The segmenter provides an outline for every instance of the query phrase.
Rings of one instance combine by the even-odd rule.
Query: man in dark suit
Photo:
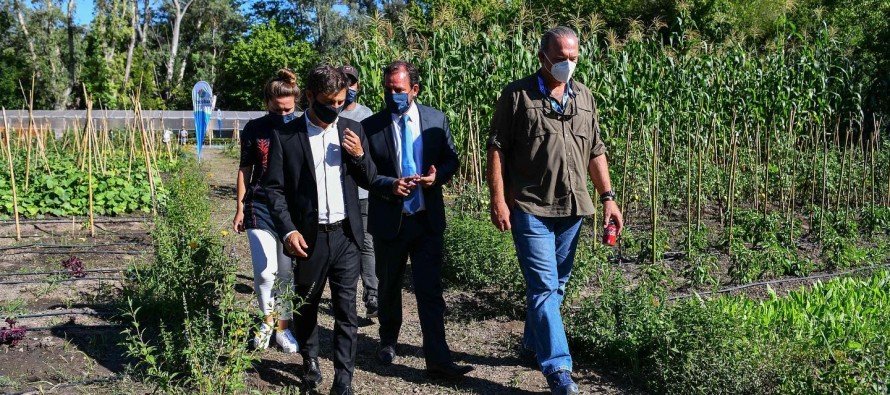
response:
[[[338,116],[344,105],[349,79],[336,68],[326,65],[317,67],[307,75],[305,93],[310,105],[304,115],[288,124],[287,128],[273,136],[270,143],[268,170],[264,183],[273,220],[288,254],[295,258],[296,297],[299,305],[294,327],[303,360],[303,380],[311,387],[317,387],[323,379],[317,359],[319,347],[317,321],[318,307],[326,280],[330,284],[334,314],[333,360],[335,373],[331,394],[352,394],[352,380],[357,340],[356,288],[360,265],[359,247],[364,237],[357,185],[368,187],[376,175],[376,170],[367,153],[367,142],[361,124]]]
[[[453,361],[445,338],[444,319],[445,307],[441,277],[443,240],[445,220],[442,186],[450,181],[459,164],[447,120],[442,112],[417,103],[415,99],[420,90],[418,70],[410,63],[397,60],[384,69],[384,90],[387,109],[361,121],[368,138],[371,157],[377,166],[378,175],[373,182],[369,202],[368,229],[373,236],[377,266],[379,306],[380,342],[376,357],[384,365],[391,364],[396,355],[396,346],[402,321],[401,286],[407,260],[410,256],[416,298],[423,337],[423,347],[428,375],[456,380],[474,369],[470,366],[458,366]]]

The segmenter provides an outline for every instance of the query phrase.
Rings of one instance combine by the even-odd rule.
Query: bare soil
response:
[[[91,236],[83,218],[22,222],[22,241],[15,241],[15,225],[10,221],[0,222],[0,316],[17,316],[17,325],[28,328],[26,338],[13,347],[0,346],[0,393],[56,393],[113,392],[134,393],[129,390],[120,391],[114,388],[126,383],[129,389],[137,391],[138,384],[127,382],[125,374],[128,361],[120,344],[121,339],[119,323],[111,321],[110,313],[115,312],[122,277],[127,267],[135,262],[153,258],[149,234],[151,224],[145,217],[139,217],[123,222],[118,219],[98,219],[95,238]],[[83,278],[72,277],[60,262],[71,257],[81,258],[87,272]]]

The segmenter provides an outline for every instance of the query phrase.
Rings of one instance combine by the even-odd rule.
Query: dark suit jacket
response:
[[[290,122],[282,129],[273,135],[270,142],[268,168],[263,183],[268,199],[270,213],[280,239],[284,239],[289,232],[296,230],[302,234],[308,245],[308,254],[312,254],[317,236],[319,207],[313,157],[306,122],[306,113],[302,116]],[[364,235],[358,195],[357,185],[367,188],[376,175],[376,168],[370,158],[367,139],[360,123],[340,117],[337,122],[341,142],[346,128],[351,129],[361,140],[365,154],[362,159],[355,159],[342,149],[343,190],[347,224],[343,226],[361,246]]]
[[[372,115],[361,122],[368,137],[371,156],[377,167],[377,176],[373,181],[370,189],[368,223],[368,230],[373,236],[388,240],[395,238],[401,227],[403,199],[394,195],[392,191],[393,182],[399,177],[400,165],[396,151],[393,133],[391,112],[385,110]],[[459,168],[459,162],[446,117],[442,112],[427,106],[417,104],[420,117],[421,134],[423,142],[423,163],[419,170],[426,175],[431,165],[435,165],[437,172],[437,179],[432,187],[422,189],[428,219],[433,230],[440,233],[445,230],[445,211],[442,192],[442,186],[450,181]]]

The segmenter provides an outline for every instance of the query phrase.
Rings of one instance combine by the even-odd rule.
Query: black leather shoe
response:
[[[390,366],[393,362],[396,356],[394,345],[387,345],[380,347],[377,351],[376,356],[378,361],[384,366]]]
[[[337,385],[335,384],[331,389],[329,393],[331,395],[354,395],[354,393],[353,389],[351,385]]]
[[[315,388],[322,382],[323,378],[317,358],[304,358],[303,372],[303,376],[302,378],[305,383],[312,388]]]
[[[473,366],[465,365],[458,365],[452,362],[451,364],[442,366],[434,364],[427,364],[426,374],[431,378],[436,379],[458,380],[464,378],[466,374],[474,370]]]

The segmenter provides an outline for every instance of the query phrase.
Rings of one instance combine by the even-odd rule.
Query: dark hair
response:
[[[268,80],[263,90],[264,98],[266,102],[268,102],[273,99],[289,96],[298,97],[300,94],[300,90],[297,84],[297,77],[295,73],[289,69],[283,68],[278,71],[275,76]]]
[[[314,95],[335,93],[347,88],[350,84],[348,77],[340,70],[328,64],[325,64],[314,68],[307,74],[305,89],[313,92]]]
[[[543,34],[540,41],[539,50],[540,53],[548,53],[550,46],[557,38],[567,37],[574,38],[577,42],[577,36],[575,32],[570,28],[565,26],[558,26],[549,30]]]
[[[419,84],[420,80],[419,74],[416,67],[412,63],[405,61],[399,60],[393,62],[389,64],[384,68],[383,73],[384,84],[387,77],[392,74],[399,72],[403,69],[408,73],[410,86],[412,87]]]

